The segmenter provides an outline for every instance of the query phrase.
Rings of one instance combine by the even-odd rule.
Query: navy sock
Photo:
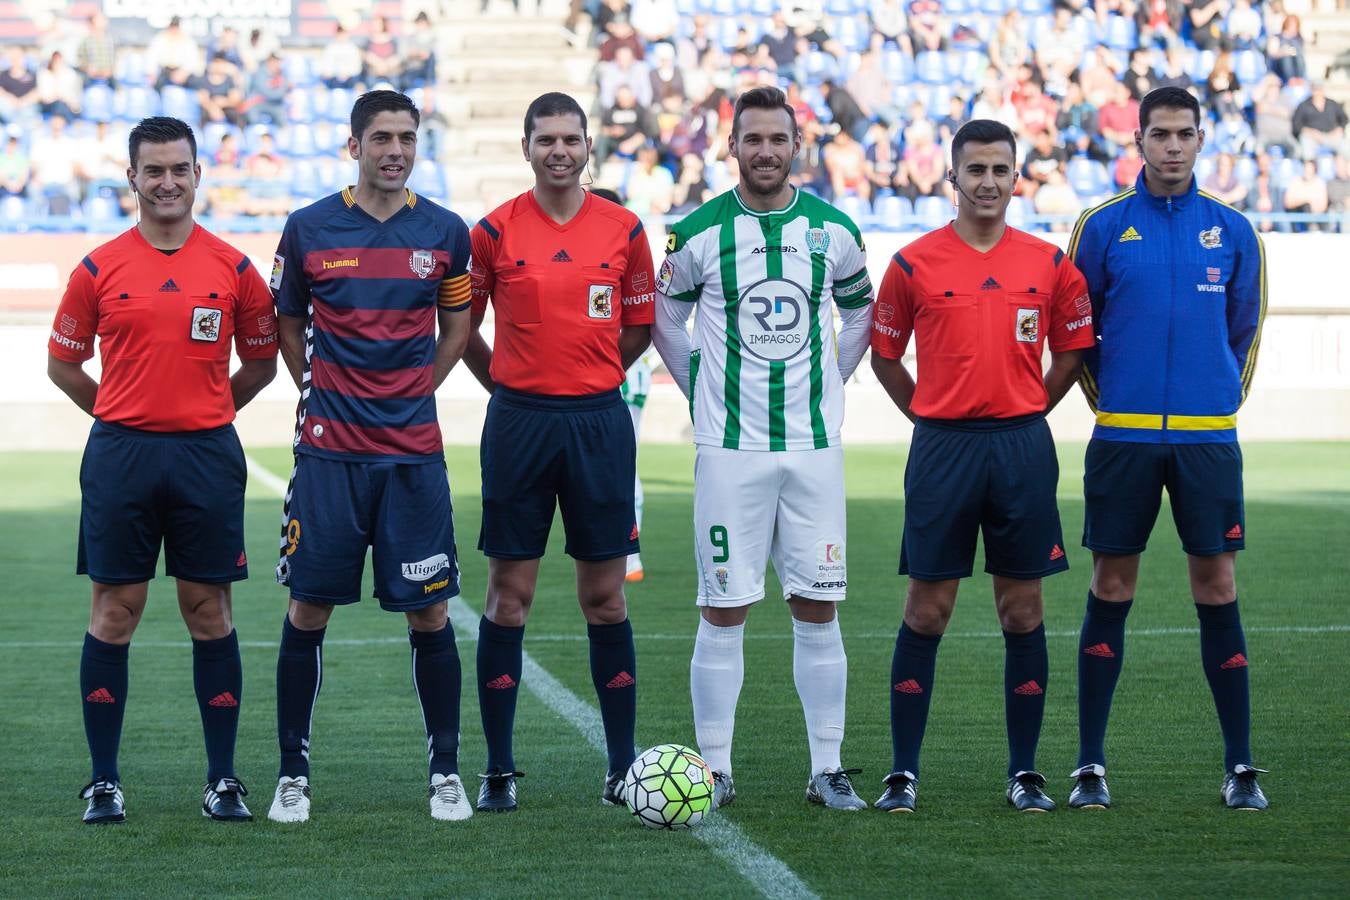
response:
[[[440,631],[424,632],[409,629],[412,652],[413,681],[422,712],[428,738],[429,758],[429,776],[458,774],[459,719],[460,715],[461,667],[452,626],[448,621]]]
[[[1044,714],[1049,665],[1044,625],[1040,624],[1033,631],[1023,634],[1014,634],[1004,631],[1005,647],[1005,713],[1009,750],[1009,778],[1021,771],[1035,771],[1035,757]]]
[[[129,645],[118,645],[106,643],[86,633],[80,664],[80,688],[83,699],[83,717],[91,761],[91,780],[121,781],[117,762],[128,684],[128,667]]]
[[[513,726],[522,667],[524,626],[501,626],[484,616],[480,619],[476,661],[480,712],[487,748],[487,763],[485,771],[515,772],[512,742]]]
[[[207,758],[207,781],[212,784],[223,778],[235,776],[234,755],[242,691],[242,667],[236,631],[232,630],[227,636],[213,640],[193,640],[193,669],[194,687],[202,722]]]
[[[1250,721],[1248,667],[1244,635],[1236,601],[1218,606],[1195,604],[1199,620],[1202,663],[1214,700],[1224,741],[1224,764],[1227,771],[1239,764],[1251,765],[1249,743]]]
[[[941,635],[922,635],[902,623],[897,636],[891,671],[890,712],[893,749],[892,772],[908,771],[917,779],[919,772],[919,756],[928,718],[936,661]]]
[[[1114,691],[1122,668],[1125,648],[1125,622],[1133,601],[1113,602],[1101,600],[1089,589],[1084,619],[1080,635],[1078,662],[1078,711],[1080,746],[1078,767],[1094,764],[1106,766],[1104,742]]]
[[[277,666],[277,727],[281,758],[279,776],[309,777],[310,728],[314,706],[322,683],[322,646],[326,629],[307,631],[296,628],[285,616]]]
[[[636,662],[632,628],[629,619],[620,623],[603,625],[588,624],[591,674],[598,698],[608,751],[608,774],[625,773],[636,756],[634,742],[636,711]]]

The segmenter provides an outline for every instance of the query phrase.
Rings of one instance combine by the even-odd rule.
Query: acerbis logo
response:
[[[752,250],[752,254],[756,255],[763,254],[772,254],[774,253],[785,254],[795,253],[799,252],[796,247],[787,245],[781,245],[777,246],[773,246],[757,247]]]
[[[447,554],[441,553],[417,562],[406,562],[401,564],[401,574],[404,579],[415,582],[426,582],[450,566]]]

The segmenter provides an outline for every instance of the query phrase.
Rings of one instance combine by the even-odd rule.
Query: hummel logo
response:
[[[560,249],[552,258],[552,262],[572,262],[571,258],[567,253],[565,249]]]
[[[508,674],[504,673],[496,678],[491,680],[486,683],[485,687],[495,690],[508,690],[517,686],[517,682]]]
[[[1107,643],[1100,643],[1088,647],[1083,650],[1084,654],[1099,657],[1105,659],[1115,659],[1116,655]]]
[[[1001,285],[990,275],[981,285],[981,290],[997,290],[1001,289]]]
[[[110,692],[105,688],[98,688],[86,696],[85,702],[105,704],[115,704],[116,700]]]
[[[1126,230],[1120,237],[1118,242],[1141,241],[1142,237],[1133,226],[1129,226]]]
[[[1237,653],[1219,666],[1223,670],[1227,670],[1248,667],[1248,662],[1243,653]]]
[[[1242,529],[1240,524],[1235,524],[1230,530],[1225,533],[1225,539],[1234,540],[1242,539],[1243,535]]]
[[[606,689],[619,689],[633,686],[636,682],[632,675],[625,671],[621,671],[606,684]]]
[[[159,292],[180,292],[180,288],[176,284],[172,278],[170,278],[159,288]]]
[[[915,695],[924,693],[923,689],[915,679],[908,679],[894,685],[894,690],[898,692]]]
[[[1023,696],[1038,696],[1044,693],[1042,687],[1034,680],[1030,680],[1013,689],[1015,694]]]
[[[233,694],[227,691],[217,695],[208,702],[209,706],[217,708],[235,708],[240,705]]]
[[[1054,561],[1063,558],[1065,554],[1059,544],[1054,544],[1049,555],[1049,560]]]

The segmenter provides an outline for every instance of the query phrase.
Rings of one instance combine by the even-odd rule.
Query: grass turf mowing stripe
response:
[[[733,824],[721,816],[713,816],[691,831],[695,836],[736,870],[762,895],[774,898],[813,898],[817,896],[786,864],[758,846]],[[522,661],[522,679],[525,687],[547,706],[574,726],[592,747],[603,753],[607,750],[599,711],[583,701],[525,652]],[[448,600],[448,610],[459,641],[471,636],[476,639],[479,617],[459,596]],[[287,488],[286,482],[247,455],[245,459],[250,473],[280,496],[284,496]],[[407,639],[359,639],[340,642],[347,645],[401,643]],[[248,642],[265,646],[275,646],[274,642]]]

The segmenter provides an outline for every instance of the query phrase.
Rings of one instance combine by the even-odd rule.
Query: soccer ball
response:
[[[698,824],[711,810],[713,795],[712,773],[702,758],[693,749],[677,744],[661,744],[648,749],[638,756],[626,774],[624,786],[624,797],[629,810],[645,826],[655,829],[685,829]]]

